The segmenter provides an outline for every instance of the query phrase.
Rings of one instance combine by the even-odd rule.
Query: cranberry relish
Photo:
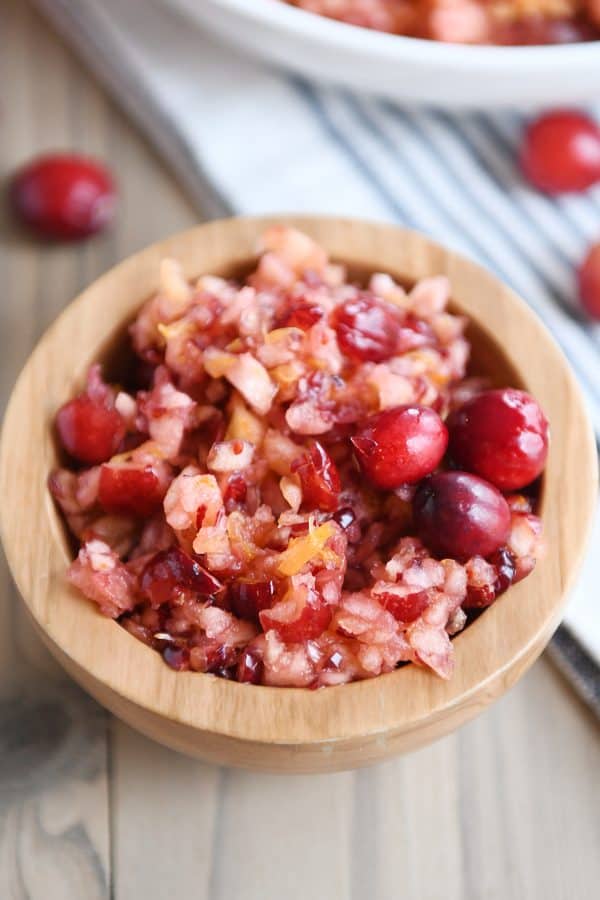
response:
[[[147,389],[131,393],[103,382],[99,365],[91,367],[86,390],[61,408],[56,417],[57,434],[74,465],[54,471],[49,486],[81,547],[68,573],[72,584],[137,638],[159,651],[168,665],[252,683],[316,687],[376,676],[410,660],[449,678],[453,667],[451,636],[463,628],[471,611],[490,605],[500,593],[531,572],[542,550],[540,521],[522,490],[542,472],[548,444],[546,419],[532,397],[512,389],[488,391],[482,379],[464,377],[470,348],[464,336],[465,318],[446,312],[449,288],[445,277],[425,279],[407,293],[386,274],[373,274],[366,289],[347,282],[344,268],[330,263],[324,251],[305,235],[279,226],[265,233],[257,269],[241,284],[208,275],[189,285],[174,260],[162,262],[160,292],[144,305],[131,328],[133,348],[150,374]]]

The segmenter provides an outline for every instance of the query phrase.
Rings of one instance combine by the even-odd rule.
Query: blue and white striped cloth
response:
[[[574,271],[590,242],[600,239],[600,186],[583,195],[552,199],[526,187],[514,163],[523,121],[519,114],[476,112],[452,116],[440,111],[408,111],[388,103],[309,83],[232,55],[168,10],[165,1],[154,4],[144,0],[36,0],[165,155],[204,214],[287,212],[319,212],[395,221],[420,230],[490,268],[531,304],[562,346],[582,384],[596,432],[600,438],[600,328],[584,320],[577,306]],[[592,590],[599,573],[590,570],[571,615],[571,626],[600,661],[600,618],[591,607]],[[594,540],[600,549],[600,532]]]

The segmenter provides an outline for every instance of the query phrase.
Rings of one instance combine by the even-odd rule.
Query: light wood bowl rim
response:
[[[355,741],[371,736],[414,732],[451,717],[466,706],[481,708],[506,688],[538,656],[555,627],[581,561],[591,526],[597,471],[595,444],[578,387],[561,350],[528,306],[484,268],[437,245],[424,236],[396,226],[338,218],[298,216],[230,219],[201,225],[156,244],[123,261],[91,285],[65,309],[40,340],[18,378],[6,412],[0,450],[0,526],[11,571],[27,607],[49,645],[102,689],[151,713],[204,732],[244,741],[298,746]],[[338,260],[358,240],[364,250],[361,264],[414,277],[446,271],[453,285],[453,304],[489,331],[478,297],[498,296],[507,315],[495,316],[493,331],[499,343],[511,336],[505,354],[527,388],[540,400],[552,424],[552,441],[541,506],[549,551],[530,578],[513,588],[455,640],[456,674],[446,683],[414,664],[372,680],[317,691],[247,686],[196,673],[174,673],[154,651],[139,642],[77,595],[63,579],[69,553],[55,508],[44,486],[54,460],[49,425],[58,405],[71,395],[118,320],[122,324],[148,295],[157,278],[157,261],[168,254],[180,259],[190,277],[208,271],[201,259],[249,259],[261,230],[275,222],[288,222],[316,236]],[[410,262],[392,266],[388,247],[395,241],[398,248],[410,248]],[[82,346],[76,339],[79,328],[98,332],[95,346]],[[22,501],[32,495],[36,501],[34,510]],[[521,355],[512,344],[531,349]],[[126,287],[129,297],[118,297]]]

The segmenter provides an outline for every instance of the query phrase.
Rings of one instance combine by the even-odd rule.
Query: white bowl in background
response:
[[[276,0],[167,0],[170,5],[176,7],[216,36],[253,55],[286,67],[302,75],[336,83],[349,88],[376,94],[407,103],[433,104],[447,108],[516,106],[523,108],[544,104],[552,105],[600,99],[600,41],[575,44],[532,47],[498,47],[453,45],[381,33],[345,24],[303,11]]]

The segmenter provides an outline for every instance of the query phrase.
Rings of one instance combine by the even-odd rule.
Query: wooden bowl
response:
[[[312,234],[335,259],[347,263],[354,274],[385,270],[405,282],[444,272],[451,279],[453,308],[470,316],[475,368],[488,372],[496,383],[523,386],[537,398],[551,420],[552,442],[540,500],[549,553],[529,578],[514,587],[455,639],[456,671],[449,683],[412,664],[374,679],[316,691],[242,685],[202,674],[172,672],[157,654],[100,613],[68,585],[64,575],[73,549],[45,484],[58,459],[51,426],[57,408],[80,388],[91,361],[107,359],[109,371],[123,344],[124,330],[140,305],[157,287],[158,262],[166,255],[177,257],[189,278],[205,273],[233,274],[253,262],[258,234],[275,219],[239,219],[206,224],[166,240],[128,259],[98,280],[67,308],[39,342],[18,380],[6,414],[0,457],[1,527],[10,566],[28,609],[45,642],[67,671],[96,699],[139,731],[173,748],[218,763],[282,772],[311,772],[352,768],[409,750],[441,736],[473,717],[514,683],[540,653],[555,628],[582,557],[596,496],[596,452],[579,391],[564,357],[539,320],[515,294],[484,269],[436,245],[421,235],[391,226],[327,218],[278,217]]]

